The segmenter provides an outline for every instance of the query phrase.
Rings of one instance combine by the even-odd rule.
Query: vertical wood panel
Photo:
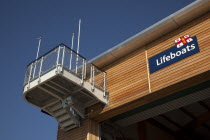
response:
[[[99,138],[99,130],[98,132],[99,128],[99,123],[98,123],[93,120],[88,120],[88,129],[87,140],[98,140]]]
[[[148,80],[148,84],[149,88],[148,86],[149,90],[149,93],[151,93],[151,86],[150,75],[149,64],[147,51],[145,48],[145,54],[146,58],[147,70]]]

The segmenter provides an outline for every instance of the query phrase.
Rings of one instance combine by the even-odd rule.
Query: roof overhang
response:
[[[94,64],[98,67],[101,68],[111,63],[128,54],[139,48],[140,48],[153,41],[180,27],[181,26],[193,20],[210,11],[210,0],[198,0],[169,16],[160,21],[146,29],[138,33],[130,38],[110,49],[98,56],[89,61],[89,62]]]

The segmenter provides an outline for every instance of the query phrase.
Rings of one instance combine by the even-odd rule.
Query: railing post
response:
[[[70,57],[70,64],[69,68],[71,71],[72,67],[72,50],[69,51],[71,51],[70,54],[71,52]]]
[[[65,45],[63,48],[62,61],[62,72],[63,70],[64,64],[65,52]]]
[[[60,46],[59,46],[57,55],[56,66],[56,70],[57,68],[56,72],[58,72],[59,59],[60,53]]]
[[[34,64],[34,67],[33,78],[35,77],[36,68],[37,60],[36,60]]]
[[[92,90],[94,90],[95,86],[95,68],[92,64]]]
[[[90,70],[90,82],[92,86],[92,65],[91,63]]]
[[[86,68],[87,68],[86,64],[87,64],[85,59],[84,73],[84,79],[86,79]]]
[[[40,78],[42,70],[42,68],[44,57],[42,56],[40,64],[39,77],[38,84],[40,82]]]
[[[82,84],[84,82],[85,72],[85,60],[83,59],[82,72]]]
[[[103,75],[104,73],[103,77],[104,83],[104,93],[103,95],[105,98],[106,94],[106,73],[104,71]]]
[[[32,71],[33,66],[33,62],[30,67],[30,70],[28,80],[28,88],[31,86],[29,85],[30,83]]]
[[[77,68],[78,70],[78,61],[79,57],[78,59],[78,54],[77,52],[76,63],[76,75],[78,72]]]

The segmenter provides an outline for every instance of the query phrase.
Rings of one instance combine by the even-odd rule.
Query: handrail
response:
[[[50,53],[51,52],[52,52],[57,48],[60,46],[64,46],[69,49],[73,52],[77,54],[77,52],[73,50],[69,47],[66,45],[62,43],[58,45],[44,54],[36,59],[36,60],[31,61],[26,67],[27,67],[32,63],[39,59],[41,59],[41,57],[46,55]],[[80,57],[81,57],[86,60],[86,58],[79,54],[77,55]]]
[[[40,82],[41,78],[42,75],[51,70],[55,68],[56,68],[58,73],[64,69],[64,68],[80,78],[81,80],[81,84],[83,84],[87,74],[87,63],[86,59],[82,56],[78,54],[70,48],[63,44],[60,44],[60,45],[51,50],[30,63],[29,64],[26,69],[25,79],[24,81],[24,85],[28,84],[28,88],[30,83],[30,82],[38,78],[38,82]],[[105,97],[106,87],[106,72],[103,71],[93,64],[91,64],[91,68],[90,73],[91,76],[89,81],[92,85],[92,86],[93,91],[96,87],[97,88],[101,90],[104,91],[104,95]],[[61,67],[61,69],[58,68]]]
[[[92,86],[92,90],[94,91],[95,87],[101,89],[103,92],[104,90],[104,96],[106,96],[106,72],[105,72],[101,70],[93,64],[91,64],[90,77],[90,82]]]

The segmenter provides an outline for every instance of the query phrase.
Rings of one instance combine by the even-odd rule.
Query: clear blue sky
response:
[[[0,140],[56,140],[57,132],[57,123],[55,119],[44,114],[37,108],[25,102],[22,97],[23,82],[26,65],[36,57],[37,42],[36,38],[40,36],[44,38],[42,41],[40,55],[51,49],[58,44],[63,43],[70,46],[72,31],[77,33],[78,27],[78,19],[82,18],[81,35],[81,54],[89,60],[118,44],[155,23],[191,3],[194,0],[82,0],[1,0],[0,7],[0,41],[1,45],[0,58],[0,64],[1,78],[0,83],[1,87],[0,116]]]

